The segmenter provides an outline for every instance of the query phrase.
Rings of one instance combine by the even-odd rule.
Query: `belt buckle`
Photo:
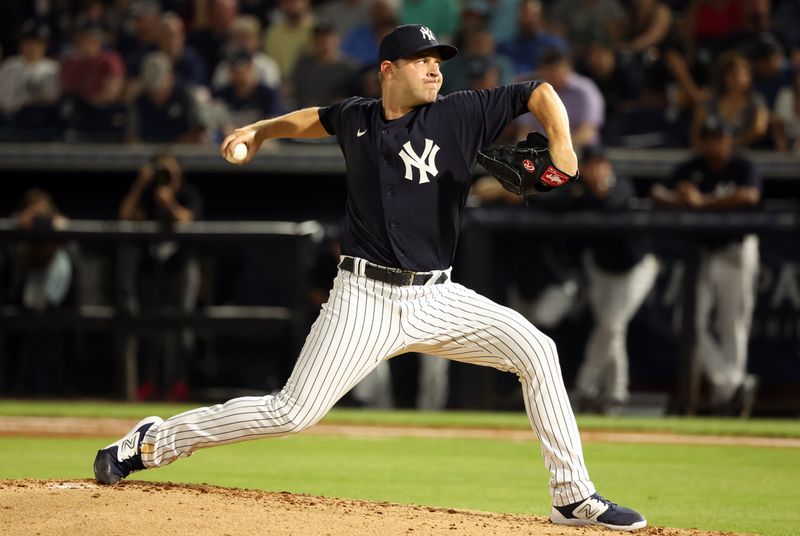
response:
[[[414,281],[415,273],[412,271],[408,271],[404,270],[397,273],[403,277],[401,281],[400,286],[414,286]]]

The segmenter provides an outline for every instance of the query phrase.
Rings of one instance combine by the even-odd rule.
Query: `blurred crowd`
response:
[[[593,144],[634,147],[683,147],[696,143],[701,124],[711,115],[733,128],[737,147],[791,151],[800,147],[800,25],[800,4],[791,0],[151,0],[46,0],[34,2],[12,2],[4,8],[0,31],[0,139],[49,141],[214,142],[238,126],[300,107],[329,104],[349,95],[378,96],[377,55],[380,38],[397,25],[410,22],[425,24],[443,41],[456,45],[462,53],[443,65],[444,93],[537,78],[552,83],[567,105],[577,146]],[[526,116],[505,134],[510,139],[537,126]]]
[[[749,210],[761,202],[761,181],[753,164],[737,152],[741,148],[800,150],[800,2],[785,0],[364,0],[47,0],[6,4],[0,24],[0,140],[187,143],[214,143],[239,126],[300,107],[329,104],[351,95],[380,97],[377,61],[379,41],[398,23],[425,23],[441,40],[458,46],[461,54],[443,65],[444,93],[533,79],[549,81],[565,102],[584,180],[531,205],[534,210],[628,211],[637,204],[632,181],[615,173],[604,147],[693,147],[693,154],[650,192],[651,202],[664,207],[698,211]],[[580,410],[614,414],[628,403],[627,329],[654,284],[659,268],[653,247],[633,232],[625,236],[595,236],[583,242],[541,237],[529,248],[497,246],[498,263],[508,272],[497,279],[508,285],[495,297],[516,308],[543,330],[553,329],[579,291],[587,297],[595,321],[574,386]],[[754,234],[706,234],[694,238],[697,263],[693,352],[707,380],[709,412],[722,415],[749,415],[758,385],[746,362],[759,261],[758,242]],[[120,305],[126,314],[167,307],[186,314],[196,308],[201,277],[195,253],[168,240],[145,247],[123,248]],[[72,306],[76,300],[75,250],[64,243],[40,242],[0,253],[1,300],[35,312]],[[163,225],[202,219],[202,196],[184,181],[179,161],[164,153],[145,163],[119,206],[119,219],[158,222]],[[187,362],[195,344],[191,332],[182,329],[157,340],[131,340],[129,352],[165,356],[162,364],[151,358],[142,361],[138,398],[187,398]],[[22,229],[58,228],[66,220],[46,191],[30,190],[14,215]],[[420,407],[441,408],[447,401],[447,365],[423,357]],[[471,199],[486,206],[519,204],[492,178],[477,179]],[[323,304],[338,255],[334,248],[324,258],[309,301],[316,307]],[[37,333],[21,345],[20,358],[64,347]],[[538,125],[528,114],[515,121],[501,136],[517,140]],[[361,398],[364,404],[391,405],[373,395],[387,392],[388,370]],[[38,371],[20,366],[17,376],[24,378]],[[536,278],[530,278],[530,266],[540,267]]]

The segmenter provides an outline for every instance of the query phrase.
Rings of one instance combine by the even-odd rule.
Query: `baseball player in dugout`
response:
[[[712,414],[746,417],[750,414],[758,386],[757,376],[747,373],[747,354],[750,329],[756,294],[756,282],[759,262],[758,237],[753,234],[729,234],[703,234],[696,239],[698,259],[695,306],[695,332],[693,354],[710,386],[710,406]],[[741,210],[757,206],[761,197],[761,181],[752,162],[734,154],[734,132],[728,124],[713,116],[706,119],[699,130],[697,155],[677,167],[667,185],[655,185],[651,192],[654,201],[662,205],[700,211],[718,211]]]
[[[243,164],[251,161],[265,140],[273,138],[314,138],[335,135],[346,160],[347,206],[341,232],[341,258],[328,301],[322,306],[284,388],[275,395],[235,398],[223,404],[192,410],[164,420],[148,416],[118,441],[98,451],[93,467],[97,482],[113,485],[133,471],[166,465],[201,448],[296,433],[318,422],[332,406],[382,361],[407,352],[419,352],[514,373],[519,377],[531,426],[539,440],[546,468],[550,471],[551,521],[565,525],[598,525],[619,530],[635,530],[647,525],[641,514],[603,498],[597,492],[586,467],[577,425],[566,393],[554,342],[514,311],[451,281],[451,266],[476,158],[516,116],[531,112],[544,127],[550,151],[535,152],[520,141],[520,151],[531,156],[522,162],[525,195],[547,190],[577,178],[577,158],[571,142],[566,110],[551,86],[535,81],[439,96],[442,80],[440,64],[458,53],[454,47],[439,43],[429,28],[413,24],[398,27],[384,37],[379,46],[381,99],[349,98],[327,107],[303,109],[237,129],[220,146],[224,158]],[[249,149],[243,161],[232,158],[233,148],[242,142]]]

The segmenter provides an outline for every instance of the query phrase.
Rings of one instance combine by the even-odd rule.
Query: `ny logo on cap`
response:
[[[420,28],[421,34],[422,32],[423,37],[431,41],[436,41],[436,38],[434,34],[429,28],[425,26],[421,26]]]
[[[405,179],[409,180],[413,180],[413,173],[412,168],[415,167],[419,170],[420,180],[420,184],[426,183],[430,182],[428,176],[429,172],[434,177],[438,174],[438,170],[436,166],[435,160],[440,147],[431,140],[426,137],[425,146],[422,155],[418,155],[411,146],[411,142],[407,141],[403,146],[403,150],[399,154],[405,165]]]

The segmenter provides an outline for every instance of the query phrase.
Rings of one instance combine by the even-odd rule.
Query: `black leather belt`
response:
[[[396,286],[425,285],[435,274],[427,273],[420,273],[409,271],[394,271],[368,264],[366,264],[364,270],[364,275],[369,278]],[[354,273],[355,263],[353,257],[345,257],[338,266],[340,269]],[[445,273],[441,273],[433,284],[440,284],[447,281],[448,277]]]

